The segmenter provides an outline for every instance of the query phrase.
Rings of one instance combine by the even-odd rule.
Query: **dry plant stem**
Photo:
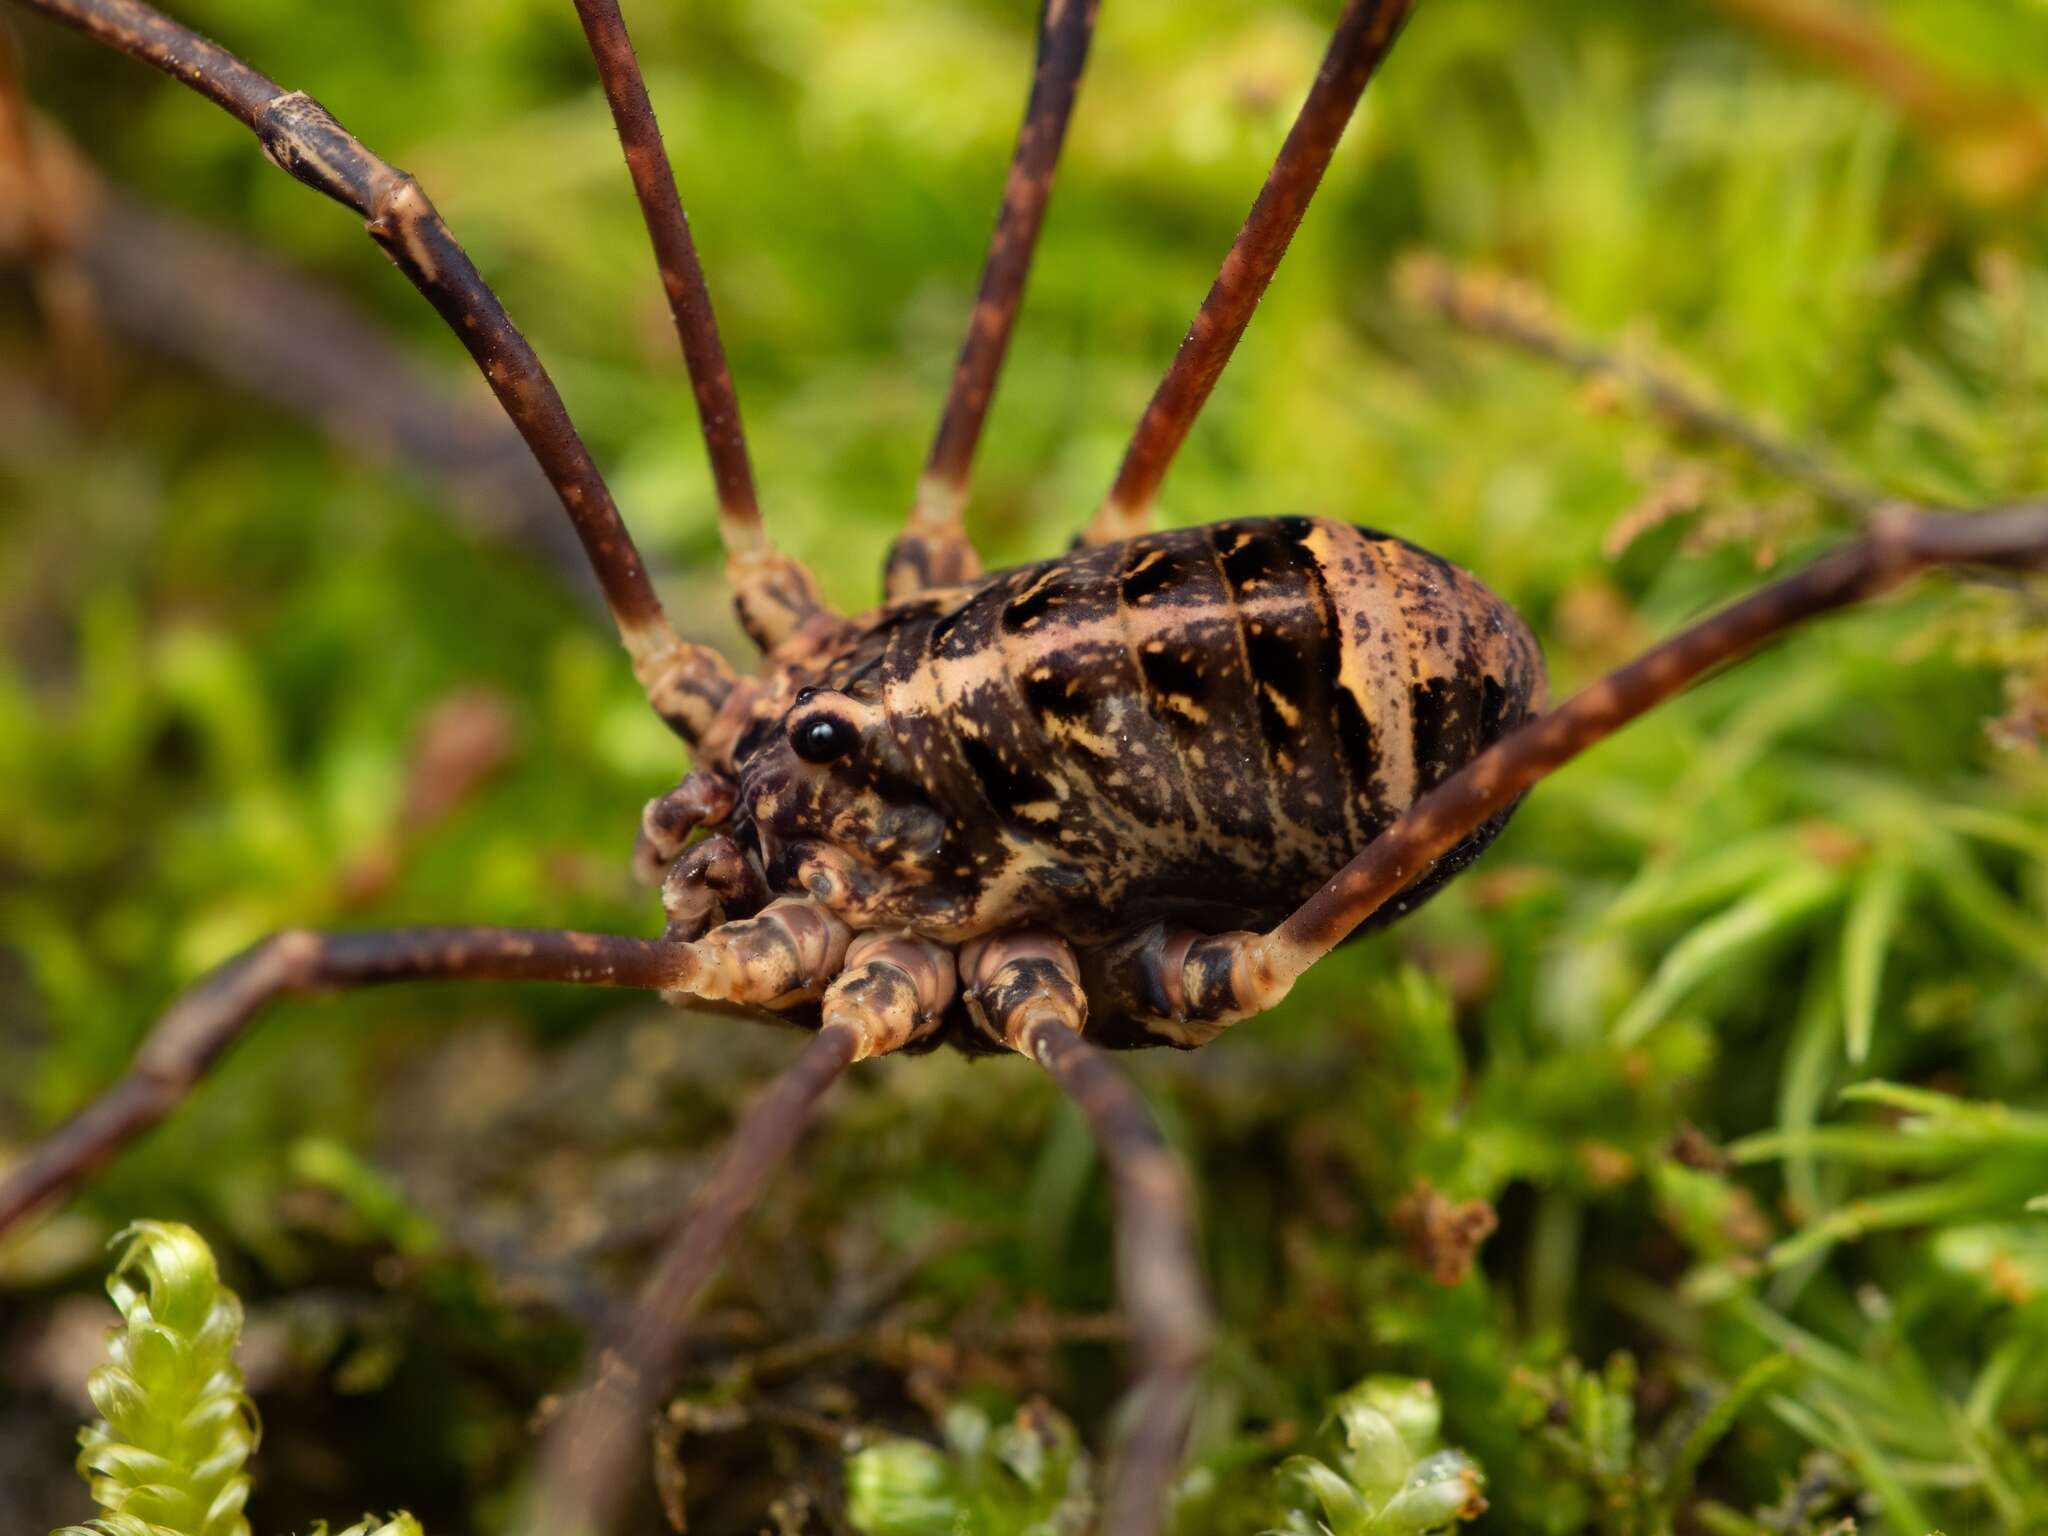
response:
[[[18,235],[20,256],[29,269],[36,305],[51,334],[50,352],[69,402],[85,413],[96,413],[109,395],[108,355],[95,292],[78,258],[77,237],[63,192],[48,183],[55,168],[43,150],[43,129],[32,121],[9,39],[0,35],[0,187],[11,184],[16,202],[13,219],[0,217],[0,229],[12,222]]]
[[[145,1041],[126,1075],[0,1178],[0,1233],[30,1210],[67,1191],[173,1110],[267,1005],[282,998],[423,980],[553,981],[583,985],[654,989],[675,985],[678,947],[632,938],[559,931],[462,926],[329,934],[292,931],[275,936],[219,968],[167,1010]]]
[[[1149,1536],[1162,1527],[1172,1478],[1181,1458],[1198,1380],[1210,1346],[1211,1320],[1196,1244],[1192,1197],[1185,1172],[1166,1144],[1133,1083],[1106,1055],[1058,1017],[1042,1014],[1023,1026],[1019,1048],[1043,1066],[1081,1111],[1110,1174],[1116,1213],[1116,1263],[1121,1301],[1136,1359],[1131,1426],[1123,1446],[1101,1530],[1124,1536]]]
[[[1733,445],[1771,473],[1805,487],[1829,505],[1857,517],[1866,516],[1885,501],[1879,492],[1853,483],[1832,471],[1814,454],[1649,363],[1570,333],[1553,317],[1533,291],[1510,280],[1464,271],[1435,255],[1420,255],[1403,262],[1397,281],[1403,296],[1471,335],[1522,351],[1586,380],[1612,380],[1632,392],[1679,433]]]
[[[974,456],[1014,328],[1096,22],[1099,0],[1046,0],[1041,11],[1034,76],[976,300],[903,543],[892,554],[888,585],[892,598],[929,585],[945,585],[977,573],[962,521]]]
[[[252,130],[271,159],[295,178],[364,216],[368,233],[441,315],[464,344],[556,490],[589,559],[638,675],[651,689],[666,679],[669,722],[692,740],[705,728],[733,678],[714,651],[678,642],[602,477],[539,360],[414,179],[372,154],[311,97],[281,87],[225,50],[137,0],[17,0],[157,69],[209,99]]]
[[[1511,804],[1548,774],[1707,673],[1801,623],[1881,595],[1933,566],[1981,566],[2015,569],[2048,569],[2048,501],[1968,516],[1899,510],[1876,514],[1869,534],[1673,636],[1489,748],[1421,799],[1268,936],[1244,936],[1247,962],[1241,988],[1252,1012],[1271,1005],[1307,969],[1475,828]]]
[[[1083,536],[1085,543],[1108,543],[1134,536],[1149,527],[1154,499],[1172,461],[1235,348],[1284,255],[1363,92],[1413,6],[1414,0],[1350,0],[1339,22],[1315,82],[1248,217],[1165,376],[1142,417],[1108,497]]]
[[[441,505],[467,532],[529,552],[583,602],[598,603],[602,597],[550,484],[504,413],[421,366],[343,295],[224,234],[149,205],[104,182],[65,138],[46,121],[35,122],[32,192],[0,144],[0,262],[32,262],[37,224],[56,228],[85,283],[93,319],[117,340],[172,358],[240,391],[264,408],[299,418],[326,435],[336,451],[382,469],[398,461],[436,482]],[[59,331],[51,351],[68,347]]]
[[[749,617],[748,628],[773,646],[818,610],[809,576],[773,549],[764,531],[736,393],[704,276],[674,173],[617,0],[574,0],[605,93],[648,233],[692,386],[718,501],[720,532],[735,585],[735,597]],[[806,609],[785,613],[779,610],[791,597]]]
[[[109,329],[121,339],[175,359],[245,393],[256,405],[300,418],[323,433],[337,452],[388,469],[394,461],[431,480],[437,499],[470,535],[518,547],[591,607],[602,598],[550,484],[515,431],[493,404],[449,391],[441,375],[423,368],[343,296],[220,234],[102,186],[96,214],[83,232],[78,255]]]
[[[586,1386],[571,1399],[544,1446],[535,1496],[517,1530],[527,1536],[592,1536],[611,1529],[632,1490],[636,1462],[646,1448],[644,1421],[673,1379],[693,1306],[718,1268],[730,1240],[807,1126],[823,1096],[863,1051],[863,1033],[853,1025],[832,1023],[820,1029],[796,1060],[749,1106],[711,1179],[698,1194],[691,1213],[642,1287],[628,1322]]]
[[[2011,207],[2035,196],[2048,173],[2048,116],[2036,101],[1996,83],[1952,77],[1889,34],[1871,8],[1843,4],[1840,0],[1717,0],[1719,7],[1803,56],[1855,81],[1894,107],[1906,121],[1951,152],[1951,169],[1966,190],[1985,202]]]

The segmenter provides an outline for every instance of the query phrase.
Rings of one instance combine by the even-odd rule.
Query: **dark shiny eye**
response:
[[[791,731],[791,746],[802,760],[816,764],[830,763],[851,753],[859,742],[859,732],[853,724],[836,715],[820,714],[799,723]]]

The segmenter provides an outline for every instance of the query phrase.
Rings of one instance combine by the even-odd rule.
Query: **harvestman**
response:
[[[841,921],[853,898],[808,866],[775,902],[747,851],[718,830],[734,815],[735,785],[701,768],[647,810],[637,863],[664,878],[670,928],[661,940],[480,926],[274,937],[214,972],[164,1014],[121,1079],[0,1181],[0,1230],[64,1192],[170,1112],[263,1007],[276,998],[411,980],[532,980],[659,990],[681,1000],[790,1011],[817,1030],[800,1057],[747,1109],[719,1168],[648,1280],[604,1371],[574,1399],[549,1439],[526,1529],[555,1533],[606,1528],[624,1500],[640,1419],[672,1375],[687,1315],[742,1216],[797,1139],[823,1094],[854,1061],[929,1039],[963,1002],[984,1040],[1038,1061],[1081,1108],[1109,1170],[1118,1214],[1117,1268],[1136,1361],[1136,1406],[1103,1527],[1140,1536],[1157,1528],[1210,1332],[1186,1182],[1129,1080],[1086,1033],[1101,1022],[1068,943],[1041,929],[962,930]],[[728,577],[744,629],[767,657],[761,679],[741,679],[718,653],[674,634],[607,488],[541,364],[415,180],[371,154],[310,96],[286,89],[138,0],[16,0],[165,72],[240,120],[282,169],[363,216],[368,232],[462,340],[561,499],[652,707],[704,761],[732,761],[741,727],[807,706],[797,684],[874,616],[848,621],[825,608],[807,571],[773,547],[763,528],[734,392],[675,182],[616,0],[574,0],[620,135],[692,382],[716,490]],[[1241,931],[1105,945],[1188,1045],[1277,1003],[1302,973],[1571,758],[1712,669],[1798,622],[1877,596],[1933,565],[2048,565],[2048,505],[1960,516],[1902,506],[1873,513],[1863,537],[1691,627],[1444,771],[1278,923]],[[1035,75],[976,304],[926,469],[885,578],[891,604],[911,606],[980,574],[962,523],[973,456],[1013,326],[1095,22],[1096,0],[1045,0]],[[1281,259],[1366,84],[1407,18],[1414,0],[1349,0],[1310,93],[1076,555],[1146,535],[1160,484]],[[827,762],[845,743],[805,715],[806,742]]]

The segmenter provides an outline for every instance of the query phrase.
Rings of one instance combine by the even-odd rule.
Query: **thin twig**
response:
[[[543,1448],[535,1497],[516,1529],[531,1536],[590,1536],[611,1529],[629,1494],[630,1471],[644,1448],[642,1424],[674,1376],[692,1308],[719,1266],[732,1236],[810,1122],[824,1094],[852,1064],[863,1045],[856,1028],[830,1023],[819,1030],[799,1056],[751,1105],[735,1131],[716,1172],[699,1193],[687,1219],[642,1287],[630,1318],[613,1347],[599,1352],[597,1369],[564,1411]]]
[[[1172,461],[1240,339],[1284,255],[1363,92],[1413,6],[1413,0],[1350,0],[1333,36],[1315,82],[1250,213],[1165,376],[1142,417],[1108,497],[1083,536],[1086,543],[1106,543],[1133,536],[1149,525],[1154,499]]]
[[[35,194],[53,215],[89,289],[94,315],[113,338],[197,369],[267,408],[304,420],[341,452],[385,469],[396,460],[437,482],[441,502],[466,531],[528,552],[582,602],[596,606],[602,598],[554,491],[517,432],[494,403],[455,394],[386,335],[377,320],[340,292],[224,233],[171,213],[106,182],[53,124],[34,121]],[[0,261],[32,260],[31,218],[24,193],[9,185],[5,152],[0,150]]]
[[[1532,287],[1502,277],[1461,270],[1434,253],[1409,256],[1396,272],[1396,290],[1409,304],[1429,310],[1469,334],[1522,351],[1584,379],[1612,381],[1632,393],[1681,434],[1731,444],[1770,472],[1807,488],[1828,504],[1859,519],[1885,503],[1883,494],[1839,475],[1814,454],[1646,359],[1570,333]]]
[[[1884,29],[1870,8],[1845,6],[1837,0],[1716,0],[1720,8],[1805,57],[1859,83],[1888,104],[1943,151],[1947,170],[1966,192],[1986,203],[2016,207],[2034,197],[2048,176],[2048,115],[2039,102],[1989,80],[1956,78],[1910,50]]]

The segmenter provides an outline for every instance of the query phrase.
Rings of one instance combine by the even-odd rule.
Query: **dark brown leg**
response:
[[[422,980],[530,980],[659,990],[672,1001],[699,999],[766,1007],[810,997],[839,971],[850,939],[845,926],[811,902],[786,897],[750,920],[723,925],[694,943],[656,941],[554,930],[452,927],[332,934],[292,931],[275,936],[218,969],[170,1008],[146,1038],[127,1074],[0,1180],[0,1232],[38,1204],[64,1191],[168,1115],[270,1002],[280,998]]]
[[[0,1232],[38,1205],[67,1191],[173,1110],[266,1005],[280,998],[423,980],[524,980],[654,989],[676,987],[683,948],[639,939],[547,930],[450,927],[333,934],[282,932],[222,966],[171,1007],[145,1040],[127,1074],[0,1178]]]
[[[627,1500],[635,1463],[648,1442],[642,1423],[674,1378],[689,1317],[736,1231],[811,1120],[824,1094],[854,1061],[900,1048],[936,1026],[954,990],[952,953],[925,941],[863,935],[847,954],[847,968],[825,994],[820,1030],[798,1059],[760,1095],[741,1120],[713,1177],[697,1195],[691,1213],[644,1283],[625,1329],[594,1358],[582,1390],[573,1397],[543,1448],[535,1497],[514,1530],[527,1536],[592,1536],[610,1529]]]
[[[1413,6],[1414,0],[1349,0],[1314,84],[1253,207],[1167,373],[1141,419],[1113,487],[1082,538],[1088,544],[1112,543],[1142,533],[1150,524],[1155,496],[1173,459],[1241,337],[1289,245],[1363,91]]]
[[[709,648],[680,642],[672,630],[613,499],[543,366],[415,180],[372,154],[307,94],[284,89],[222,48],[137,0],[17,0],[21,4],[150,65],[209,99],[253,131],[270,158],[290,175],[364,216],[368,233],[440,314],[468,350],[558,494],[601,586],[636,673],[670,726],[694,742],[734,684],[730,668]]]
[[[1025,1028],[1023,1043],[1083,1111],[1111,1177],[1117,1222],[1116,1251],[1119,1290],[1138,1362],[1131,1391],[1136,1418],[1122,1455],[1101,1530],[1145,1536],[1162,1526],[1172,1480],[1182,1456],[1199,1378],[1210,1347],[1212,1324],[1196,1244],[1191,1193],[1186,1173],[1165,1143],[1135,1087],[1104,1052],[1070,1029],[1043,1018]]]
[[[1276,1004],[1306,970],[1476,828],[1509,806],[1551,772],[1711,671],[1800,623],[1881,595],[1933,566],[2048,569],[2048,501],[1969,516],[1900,509],[1875,515],[1870,534],[1686,629],[1496,743],[1428,792],[1274,931],[1206,937],[1160,927],[1122,953],[1125,979],[1119,995],[1141,1013],[1178,1001],[1165,1025],[1203,1037]]]
[[[1167,1147],[1136,1089],[1105,1053],[1081,1039],[1087,1008],[1073,951],[1050,934],[1000,936],[963,951],[961,970],[971,1009],[987,1031],[1044,1067],[1084,1114],[1111,1178],[1117,1223],[1116,1252],[1119,1291],[1137,1359],[1133,1395],[1136,1422],[1124,1447],[1100,1530],[1120,1536],[1150,1536],[1162,1527],[1172,1478],[1181,1458],[1198,1379],[1208,1352],[1213,1327],[1195,1240],[1192,1198],[1186,1174]]]
[[[650,238],[692,385],[719,504],[719,520],[734,596],[744,627],[764,651],[780,643],[822,609],[810,574],[773,547],[763,527],[736,394],[706,284],[672,168],[617,0],[575,0],[575,5],[598,70]]]
[[[948,585],[978,575],[979,565],[962,523],[973,459],[1017,316],[1095,24],[1099,0],[1043,0],[1034,76],[974,310],[907,528],[891,550],[885,573],[885,595],[894,600],[927,587]]]

